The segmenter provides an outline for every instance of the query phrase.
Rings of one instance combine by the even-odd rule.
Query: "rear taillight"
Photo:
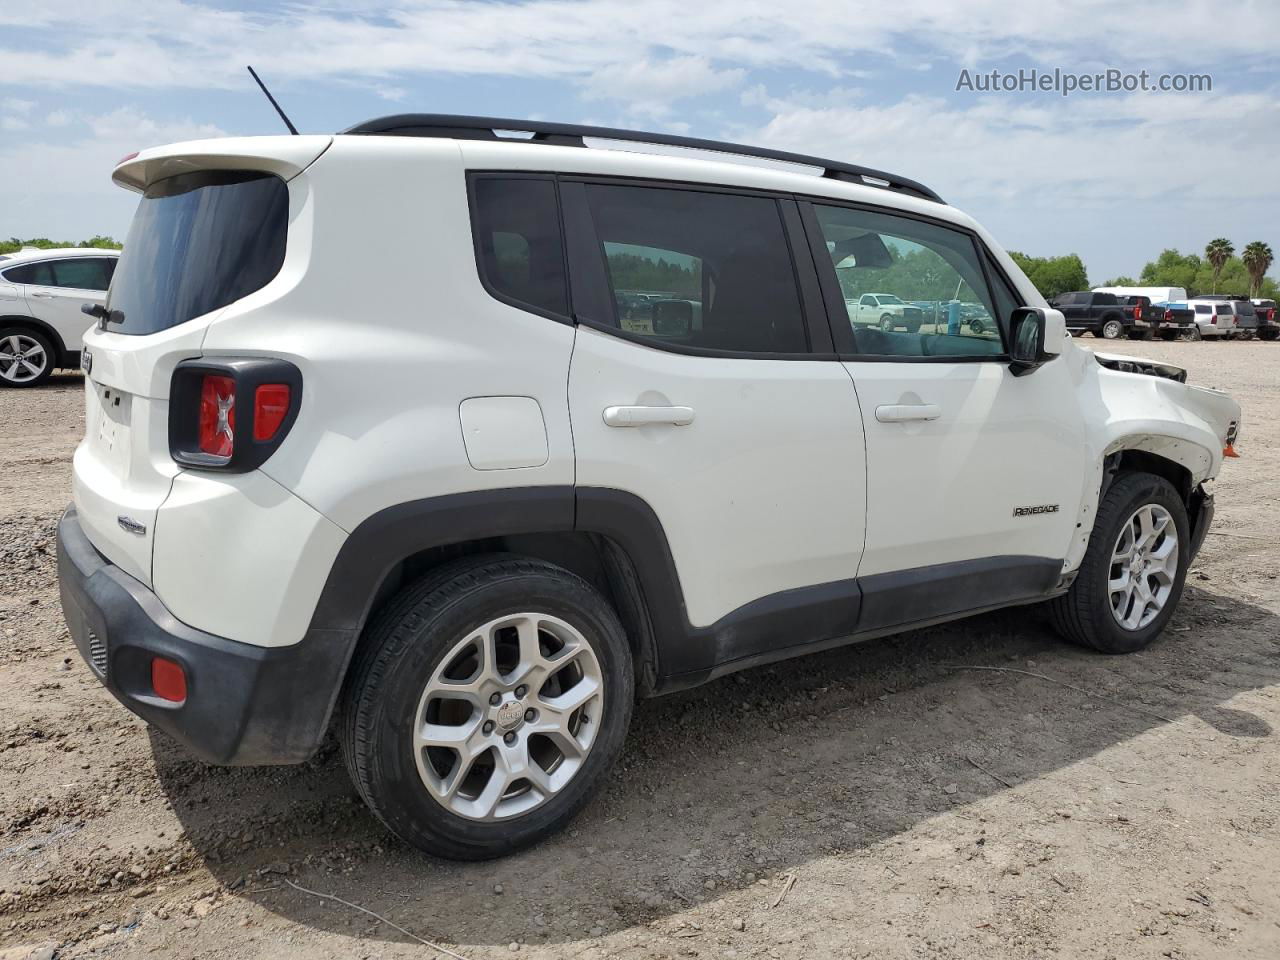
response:
[[[169,408],[169,437],[171,457],[181,465],[200,469],[239,472],[255,469],[274,453],[291,429],[301,401],[302,379],[297,367],[287,361],[271,359],[207,358],[181,362],[173,373]]]
[[[1172,322],[1174,318],[1172,310],[1165,310],[1164,313],[1163,318],[1165,322]]]
[[[198,413],[198,446],[202,452],[212,457],[229,460],[234,449],[235,435],[235,382],[231,377],[216,375],[205,375],[202,380]]]
[[[1142,317],[1142,310],[1141,306],[1136,305],[1133,309],[1133,316],[1135,321],[1140,321]]]

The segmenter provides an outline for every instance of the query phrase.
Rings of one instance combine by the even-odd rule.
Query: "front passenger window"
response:
[[[844,301],[857,354],[875,356],[993,358],[1005,353],[999,316],[1010,311],[1008,293],[998,299],[990,291],[979,252],[969,234],[924,221],[861,210],[814,204],[814,209]]]

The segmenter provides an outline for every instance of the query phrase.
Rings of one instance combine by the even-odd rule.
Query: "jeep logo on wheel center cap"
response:
[[[512,730],[522,722],[524,714],[524,705],[517,701],[509,701],[500,707],[496,715],[496,723],[504,731]]]

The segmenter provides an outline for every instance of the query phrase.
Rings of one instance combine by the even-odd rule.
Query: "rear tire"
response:
[[[1259,339],[1266,341],[1273,341],[1280,337],[1280,330],[1272,329],[1260,330],[1258,334]]]
[[[0,386],[19,388],[35,387],[48,380],[56,366],[56,354],[52,344],[44,334],[26,327],[6,326],[0,328]]]
[[[1091,538],[1077,576],[1067,593],[1048,602],[1055,629],[1067,640],[1109,654],[1131,653],[1146,647],[1161,633],[1174,611],[1182,593],[1190,550],[1190,534],[1186,509],[1174,488],[1165,478],[1137,472],[1119,475],[1100,502]],[[1149,526],[1141,519],[1145,515],[1155,519]],[[1121,559],[1128,538],[1129,556]],[[1168,519],[1164,528],[1159,527],[1160,517]]]
[[[1124,327],[1121,321],[1113,319],[1105,322],[1099,330],[1099,334],[1102,338],[1110,340],[1118,339],[1124,331]]]
[[[625,634],[612,608],[590,584],[569,571],[536,559],[494,555],[450,563],[402,591],[375,620],[347,676],[338,729],[344,756],[355,787],[375,815],[402,840],[426,852],[459,861],[500,857],[537,842],[569,822],[600,788],[621,751],[634,699],[633,665]]]

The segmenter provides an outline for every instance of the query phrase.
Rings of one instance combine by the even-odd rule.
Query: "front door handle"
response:
[[[937,420],[941,415],[941,408],[934,404],[896,404],[877,406],[875,410],[876,418],[879,422],[889,423]]]
[[[603,421],[611,427],[636,427],[653,424],[662,424],[682,426],[692,423],[694,419],[694,410],[687,406],[609,406],[603,412]]]
[[[57,295],[43,292],[34,292],[30,295],[35,298],[48,299],[54,298]]]

